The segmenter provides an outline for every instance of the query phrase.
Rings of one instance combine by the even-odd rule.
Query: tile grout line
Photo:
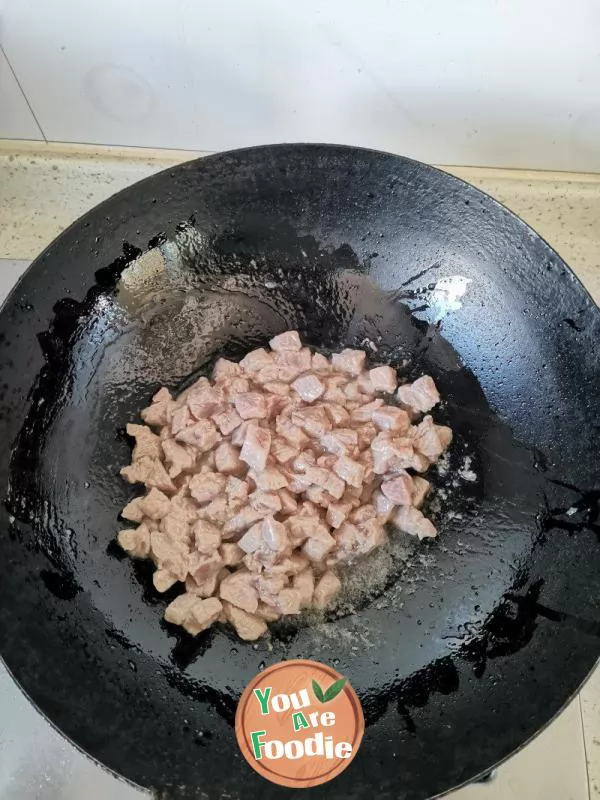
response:
[[[22,95],[40,133],[45,143],[48,144],[48,141],[38,119],[20,82],[8,56],[3,46],[0,44],[0,51],[6,60],[6,61],[16,83]]]
[[[579,693],[577,698],[581,725],[583,747],[585,762],[585,769],[588,800],[592,800],[591,793],[589,769],[589,764],[587,751],[586,736],[581,699],[581,693]]]

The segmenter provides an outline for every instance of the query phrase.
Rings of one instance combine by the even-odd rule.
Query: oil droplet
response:
[[[258,666],[258,669],[261,671],[265,669],[266,665],[264,661],[261,661]]]
[[[234,647],[232,647],[230,651],[230,654],[233,655],[237,655],[238,653],[238,649]]]
[[[84,484],[84,488],[88,489],[90,487],[90,483],[87,481],[85,481]]]
[[[332,665],[334,666],[338,666],[340,662],[341,661],[337,658],[335,658],[334,660],[333,658]]]
[[[137,667],[135,663],[133,661],[129,660],[128,663],[130,668],[133,672],[137,672]]]

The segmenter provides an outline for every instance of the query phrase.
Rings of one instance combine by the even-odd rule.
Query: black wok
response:
[[[548,723],[578,689],[599,656],[600,312],[556,253],[520,220],[481,192],[442,172],[395,155],[335,146],[281,145],[215,155],[156,175],[116,195],[75,223],[35,261],[0,313],[0,484],[5,490],[0,516],[0,651],[10,671],[37,707],[80,748],[132,782],[172,797],[285,797],[294,792],[269,785],[249,768],[236,747],[232,725],[238,696],[263,663],[306,656],[330,663],[349,678],[363,702],[367,727],[360,753],[340,778],[311,792],[323,798],[426,798],[473,779],[512,753]],[[161,383],[176,390],[210,367],[217,355],[237,357],[288,327],[298,328],[308,344],[334,348],[350,343],[372,348],[373,358],[404,366],[405,375],[431,373],[447,401],[438,416],[455,430],[451,470],[436,476],[439,540],[417,544],[398,538],[392,557],[371,570],[351,609],[343,608],[316,630],[299,622],[275,629],[271,639],[252,646],[220,626],[194,639],[161,621],[166,599],[153,592],[147,563],[133,563],[114,546],[119,510],[135,492],[117,476],[131,450],[124,429]],[[155,251],[128,267],[149,246]]]

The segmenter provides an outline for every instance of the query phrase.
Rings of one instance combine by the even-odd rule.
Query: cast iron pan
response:
[[[0,649],[10,671],[37,707],[78,746],[121,776],[164,795],[210,798],[290,797],[294,791],[275,787],[253,773],[239,753],[232,728],[237,699],[250,678],[263,666],[288,658],[315,658],[333,665],[351,680],[363,703],[368,728],[359,754],[342,776],[302,797],[422,799],[448,790],[490,769],[542,729],[576,692],[599,656],[600,312],[565,264],[531,229],[488,196],[444,173],[398,156],[339,146],[281,145],[216,155],[158,174],[116,195],[75,223],[38,258],[7,301],[0,316],[0,480],[4,501],[0,510]],[[136,491],[117,476],[131,453],[124,429],[161,383],[177,391],[221,355],[237,357],[285,328],[298,328],[308,344],[334,349],[344,344],[369,347],[374,359],[402,365],[406,375],[433,374],[446,401],[437,416],[455,430],[450,471],[434,476],[438,488],[429,512],[439,521],[440,539],[417,544],[397,534],[392,555],[362,572],[370,577],[353,594],[353,608],[343,607],[315,628],[300,622],[275,629],[270,640],[248,645],[220,626],[194,639],[161,621],[166,599],[153,592],[148,564],[131,562],[114,544],[119,511]]]

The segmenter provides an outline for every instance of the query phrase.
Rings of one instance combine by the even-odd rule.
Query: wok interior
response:
[[[373,213],[356,181],[346,191],[364,203],[350,214],[322,199],[320,225],[294,212],[294,200],[279,194],[253,198],[222,227],[206,207],[194,223],[185,223],[147,252],[132,251],[112,270],[99,274],[81,302],[65,298],[54,306],[47,330],[39,337],[46,363],[38,375],[12,455],[8,502],[14,545],[35,543],[27,585],[42,585],[52,639],[73,651],[86,650],[105,685],[90,691],[109,707],[126,693],[129,706],[103,728],[116,741],[98,740],[81,721],[67,720],[67,733],[113,767],[144,786],[191,785],[234,787],[238,768],[221,769],[233,755],[232,724],[236,701],[250,677],[265,665],[286,658],[317,658],[348,676],[363,702],[369,732],[352,773],[358,787],[366,787],[375,762],[385,765],[384,783],[396,785],[389,768],[392,752],[402,751],[409,797],[422,797],[474,775],[535,730],[543,700],[546,718],[567,698],[569,680],[584,676],[587,647],[569,627],[560,631],[563,642],[572,639],[571,676],[557,671],[556,630],[540,622],[540,602],[561,610],[572,601],[573,575],[587,573],[567,536],[558,539],[549,522],[586,494],[593,459],[584,447],[577,457],[568,436],[574,417],[583,425],[593,410],[579,387],[560,392],[575,343],[547,335],[544,291],[527,285],[539,242],[516,244],[520,223],[512,231],[498,206],[490,209],[505,221],[503,237],[460,248],[476,230],[476,217],[444,211],[451,198],[440,197],[438,233],[422,227],[423,204],[406,202],[405,217],[391,217],[395,199],[377,215],[384,233],[375,252],[369,220]],[[119,511],[135,492],[117,475],[131,453],[124,430],[161,384],[177,392],[209,369],[219,355],[235,359],[289,327],[299,330],[304,343],[328,352],[349,344],[372,352],[373,362],[393,364],[408,379],[431,373],[445,402],[435,419],[455,430],[450,471],[435,478],[439,541],[418,544],[398,533],[391,554],[372,559],[354,580],[348,603],[328,618],[275,626],[271,637],[252,647],[221,626],[194,639],[162,622],[167,599],[153,590],[149,564],[129,562],[114,544]],[[528,680],[541,681],[551,679],[556,690],[523,700],[527,709],[498,748],[499,731],[514,717],[510,708]],[[444,740],[443,717],[461,733],[433,770],[428,767],[430,742]],[[579,548],[598,547],[581,504]],[[33,676],[24,684],[51,717],[54,706]],[[436,287],[458,277],[465,296],[452,298]],[[455,477],[466,455],[472,460],[476,483]],[[551,404],[561,417],[557,444],[546,422]],[[341,797],[352,778],[343,776],[322,791]],[[465,731],[480,736],[480,753],[468,757]],[[168,772],[152,765],[161,747],[171,753]],[[143,741],[142,754],[132,755],[132,731]],[[407,197],[423,198],[410,179],[404,188]],[[516,295],[528,314],[508,311]],[[151,742],[146,727],[162,730]],[[500,261],[516,272],[509,281]],[[562,463],[552,458],[558,443]],[[546,263],[557,263],[548,249]]]

